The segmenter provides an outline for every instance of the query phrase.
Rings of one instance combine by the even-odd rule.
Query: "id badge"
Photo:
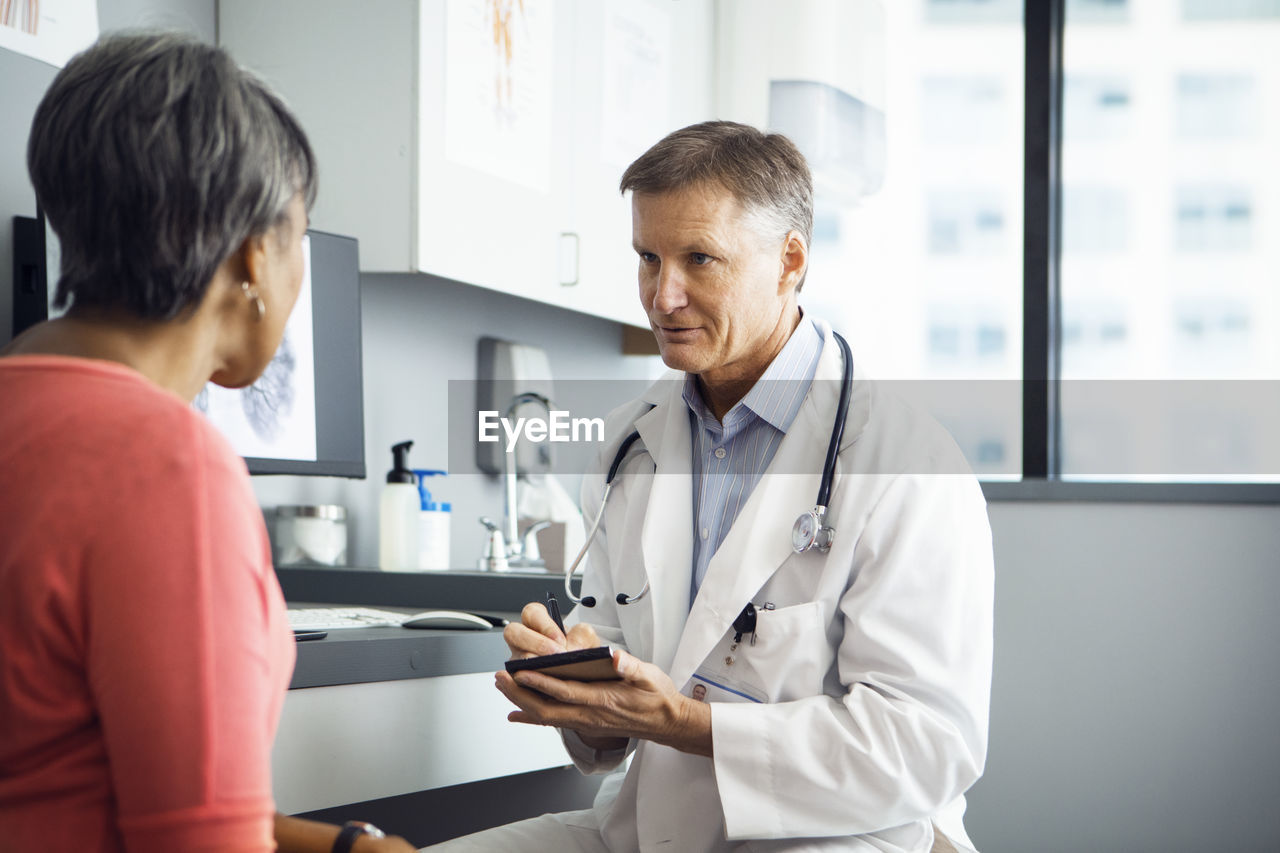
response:
[[[766,699],[765,693],[759,689],[730,676],[722,671],[713,671],[705,668],[700,669],[691,676],[688,686],[687,695],[696,700],[707,702],[743,702],[764,703]]]

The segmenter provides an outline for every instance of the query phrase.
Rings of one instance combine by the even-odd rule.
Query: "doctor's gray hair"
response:
[[[28,144],[28,168],[40,206],[61,243],[62,266],[54,304],[122,310],[146,320],[170,320],[197,307],[219,266],[249,237],[261,235],[285,219],[292,199],[300,194],[309,209],[315,198],[317,179],[315,157],[300,123],[262,81],[238,66],[225,51],[180,34],[135,33],[108,36],[75,57],[59,72],[37,108]]]
[[[750,216],[754,217],[770,237],[780,239],[793,229],[804,237],[806,246],[812,242],[813,218],[813,185],[810,170],[803,155],[790,139],[780,133],[767,133],[750,126],[730,121],[707,121],[672,132],[650,148],[627,168],[620,181],[620,192],[659,194],[705,185],[720,185],[733,196]]]

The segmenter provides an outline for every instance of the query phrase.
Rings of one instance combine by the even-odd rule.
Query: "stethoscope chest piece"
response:
[[[825,553],[830,549],[835,533],[834,528],[824,525],[826,506],[816,506],[815,508],[799,516],[793,525],[792,534],[793,549],[795,553],[803,553],[813,549]]]

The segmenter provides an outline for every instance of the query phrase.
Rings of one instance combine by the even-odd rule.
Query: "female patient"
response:
[[[209,380],[227,387],[246,387],[264,370],[280,341],[303,273],[302,241],[316,181],[313,155],[301,127],[278,99],[218,49],[170,34],[109,37],[68,63],[36,110],[27,161],[39,202],[60,239],[63,265],[56,299],[71,306],[65,317],[41,324],[14,341],[0,359],[0,849],[18,851],[245,851],[334,849],[339,828],[272,815],[270,748],[295,655],[262,521],[242,459],[188,404]],[[354,851],[407,851],[406,841],[358,836]]]

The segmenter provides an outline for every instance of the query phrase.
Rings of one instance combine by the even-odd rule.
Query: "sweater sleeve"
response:
[[[283,688],[271,655],[281,653],[280,637],[272,637],[271,608],[280,606],[273,594],[269,545],[242,463],[193,416],[183,426],[191,432],[190,455],[170,455],[131,466],[112,504],[114,525],[87,560],[94,568],[85,599],[86,672],[100,720],[117,806],[118,828],[128,851],[273,851],[270,749]]]

